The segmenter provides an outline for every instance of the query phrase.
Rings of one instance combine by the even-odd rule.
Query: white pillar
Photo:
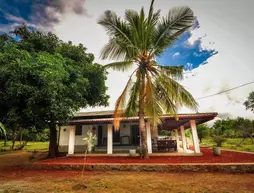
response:
[[[68,150],[68,154],[74,154],[75,139],[75,126],[70,126],[69,129],[69,143]]]
[[[184,126],[182,126],[184,125],[180,126],[181,133],[182,143],[183,151],[186,151],[187,149],[186,136],[185,135]]]
[[[107,124],[107,154],[112,154],[113,152],[113,135],[112,137],[113,133],[112,128],[112,124]]]
[[[196,153],[200,153],[199,141],[197,133],[196,122],[195,120],[190,120],[190,124],[191,128],[192,136],[194,148],[194,152]]]
[[[179,145],[180,147],[179,140],[178,129],[175,129],[175,134],[177,145],[177,151],[179,151]]]
[[[152,143],[151,134],[151,130],[150,123],[148,122],[146,123],[147,137],[147,144],[148,148],[147,146],[148,150],[148,153],[151,154],[152,154]]]

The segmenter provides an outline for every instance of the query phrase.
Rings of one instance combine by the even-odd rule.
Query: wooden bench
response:
[[[176,140],[159,140],[157,141],[158,151],[164,150],[162,151],[168,151],[173,148],[175,152],[176,150],[177,152],[177,144]]]

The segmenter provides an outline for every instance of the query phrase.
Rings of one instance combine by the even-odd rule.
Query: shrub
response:
[[[213,137],[213,141],[215,142],[217,147],[221,147],[222,145],[226,140],[227,139],[223,137],[225,136],[216,135],[214,136]]]

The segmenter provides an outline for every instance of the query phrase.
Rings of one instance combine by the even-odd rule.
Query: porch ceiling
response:
[[[204,123],[213,119],[215,117],[211,118],[208,118],[209,117],[205,118],[196,118],[192,119],[188,118],[189,119],[184,119],[178,120],[178,121],[173,119],[169,120],[169,119],[164,120],[161,127],[159,128],[161,129],[163,128],[164,130],[168,130],[170,131],[175,129],[178,128],[183,125],[185,129],[191,128],[190,127],[190,120],[195,120],[197,125],[200,124]]]
[[[216,113],[197,113],[193,114],[178,114],[178,119],[177,121],[173,115],[168,115],[166,114],[162,116],[163,123],[162,124],[162,128],[168,130],[172,130],[181,126],[182,125],[184,125],[185,129],[190,127],[190,120],[196,120],[196,124],[201,124],[203,123],[211,120],[219,114]],[[84,117],[77,119],[69,121],[70,126],[71,125],[88,124],[111,124],[113,123],[113,119],[112,117],[102,118],[96,118],[98,117],[93,118],[90,114],[89,117]],[[124,118],[120,118],[121,122],[138,122],[139,117],[122,117]],[[144,118],[147,119],[147,117]]]

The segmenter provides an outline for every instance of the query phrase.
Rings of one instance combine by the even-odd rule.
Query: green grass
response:
[[[254,152],[254,146],[251,141],[251,139],[246,139],[239,148],[238,146],[237,148],[237,144],[239,144],[242,139],[243,138],[227,138],[226,142],[224,143],[223,144],[221,148],[227,150],[245,151],[248,152]],[[202,140],[201,146],[209,146],[211,147],[215,145],[215,144],[212,140],[212,138],[206,138]]]
[[[49,142],[28,142],[27,144],[22,151],[35,151],[35,150],[39,151],[48,150],[48,148]],[[0,141],[0,149],[4,149],[8,150],[4,152],[0,152],[0,154],[4,154],[13,152],[15,151],[10,151],[10,146],[11,148],[12,142],[10,141],[8,141],[6,146],[4,148],[4,142],[2,141]],[[16,147],[18,147],[20,145],[19,141],[16,141],[15,146]]]

